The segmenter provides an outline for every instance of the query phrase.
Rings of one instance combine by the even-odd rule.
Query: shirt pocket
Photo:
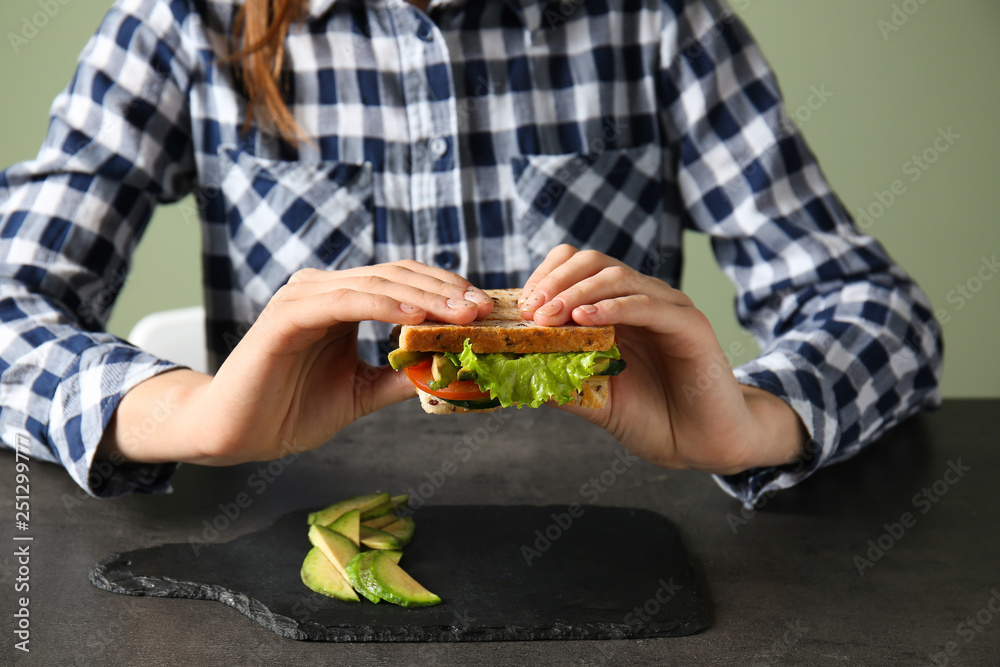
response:
[[[354,164],[339,162],[286,162],[259,158],[233,147],[224,147],[221,151],[224,170],[220,188],[223,195],[231,258],[238,280],[254,301],[264,302],[300,268],[345,269],[372,263],[374,255],[373,176],[371,163]]]
[[[658,274],[663,267],[663,255],[661,251],[664,188],[663,181],[662,148],[655,144],[638,147],[608,150],[599,153],[552,155],[526,155],[513,158],[515,193],[512,209],[514,232],[522,237],[532,266],[537,266],[552,248],[562,243],[600,251],[642,271],[654,265]]]

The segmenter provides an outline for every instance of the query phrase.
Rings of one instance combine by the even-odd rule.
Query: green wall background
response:
[[[1000,356],[996,347],[1000,325],[1000,278],[983,265],[1000,253],[1000,227],[997,223],[1000,96],[1000,4],[993,0],[768,0],[732,0],[732,5],[750,27],[777,72],[791,116],[796,119],[849,210],[873,209],[868,229],[925,289],[942,321],[946,345],[944,392],[947,397],[1000,396]],[[91,0],[3,0],[0,13],[0,166],[34,157],[46,131],[48,106],[70,77],[77,56],[110,4]],[[108,328],[123,337],[140,317],[151,311],[200,304],[200,237],[190,200],[159,209],[137,252],[134,269],[124,286]],[[733,288],[715,266],[705,237],[688,235],[684,288],[714,322],[719,339],[736,365],[756,354],[752,340],[739,328],[732,311]],[[917,177],[908,161],[932,147],[939,131],[949,129],[960,137]],[[896,200],[879,214],[878,193],[889,191],[898,179]],[[23,33],[28,43],[13,44],[9,35]],[[33,19],[42,26],[33,33],[24,26]],[[824,90],[825,102],[811,95]],[[47,6],[52,16],[37,16]]]

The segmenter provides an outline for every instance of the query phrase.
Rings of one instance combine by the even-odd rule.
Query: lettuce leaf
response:
[[[470,341],[466,338],[463,350],[459,355],[447,354],[452,361],[477,373],[476,383],[483,392],[489,392],[492,399],[498,399],[504,408],[515,404],[526,405],[536,408],[552,398],[561,404],[569,402],[575,392],[580,390],[584,380],[592,375],[594,363],[601,358],[620,359],[620,354],[616,345],[611,350],[570,353],[536,353],[521,355],[511,358],[505,354],[477,354],[472,351]]]

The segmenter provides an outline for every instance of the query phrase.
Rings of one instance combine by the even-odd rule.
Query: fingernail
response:
[[[520,307],[520,310],[525,311],[532,311],[537,308],[540,304],[544,302],[544,295],[540,293],[532,293]]]
[[[404,313],[411,314],[416,313],[421,311],[421,308],[411,304],[401,303],[400,308]]]
[[[592,315],[598,312],[598,308],[593,305],[583,305],[578,307],[578,309],[583,311],[584,313]]]
[[[462,300],[456,299],[448,299],[447,302],[448,307],[454,309],[465,309],[475,307],[475,304],[469,301]]]
[[[537,314],[545,316],[553,316],[559,313],[562,309],[564,305],[563,301],[560,299],[556,299],[537,310]]]
[[[532,293],[537,286],[538,285],[534,283],[530,283],[525,285],[522,291],[522,293],[518,300],[518,305],[523,304],[526,299],[531,296]]]
[[[464,298],[469,301],[482,304],[493,302],[488,295],[477,290],[470,289],[465,293]]]

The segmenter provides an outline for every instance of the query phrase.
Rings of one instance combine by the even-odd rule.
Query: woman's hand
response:
[[[395,402],[414,396],[413,386],[404,375],[386,367],[375,368],[358,359],[357,322],[368,320],[414,325],[428,318],[459,324],[489,315],[493,301],[460,276],[410,260],[393,263],[334,272],[308,269],[298,272],[278,291],[214,377],[187,370],[170,371],[137,385],[122,399],[98,452],[105,457],[118,450],[128,460],[147,462],[185,461],[206,464],[226,464],[269,459],[318,447],[350,422]],[[155,406],[163,413],[165,404],[168,416],[143,438],[129,437],[137,424],[148,423]]]
[[[602,410],[562,406],[605,428],[636,455],[665,467],[694,469],[727,475],[758,466],[779,465],[793,461],[805,444],[805,431],[797,415],[787,404],[768,392],[738,384],[708,320],[686,295],[656,278],[644,275],[605,255],[564,245],[555,248],[527,281],[520,301],[523,317],[544,325],[560,325],[572,321],[582,325],[616,325],[619,349],[628,366],[623,374],[611,378],[610,403]]]

